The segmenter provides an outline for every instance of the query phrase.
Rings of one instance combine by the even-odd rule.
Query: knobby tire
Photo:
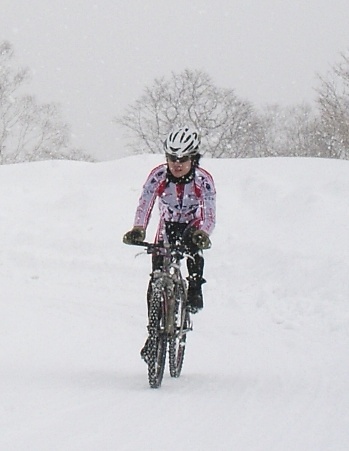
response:
[[[164,291],[155,285],[154,284],[150,301],[149,324],[148,326],[149,332],[148,363],[148,380],[151,388],[159,388],[162,382],[166,361],[167,341],[167,337],[164,330],[165,314],[164,305],[165,307]]]

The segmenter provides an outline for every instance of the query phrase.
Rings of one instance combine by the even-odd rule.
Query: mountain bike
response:
[[[185,251],[184,246],[163,243],[136,242],[136,246],[144,246],[147,253],[153,255],[161,255],[163,259],[162,269],[153,271],[151,275],[151,280],[149,301],[147,350],[145,359],[148,366],[148,380],[151,388],[160,388],[166,364],[167,348],[169,359],[169,368],[171,377],[178,378],[181,373],[184,357],[187,333],[193,330],[193,325],[187,306],[187,284],[181,273],[181,261],[184,257],[191,258]]]

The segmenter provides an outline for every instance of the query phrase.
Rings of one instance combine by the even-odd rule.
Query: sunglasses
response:
[[[190,156],[186,156],[179,158],[177,156],[173,155],[167,155],[167,159],[172,162],[184,163],[189,161],[191,158]]]

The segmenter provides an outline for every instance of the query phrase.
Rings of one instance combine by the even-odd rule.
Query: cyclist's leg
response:
[[[203,303],[202,284],[206,282],[203,277],[204,265],[204,259],[201,250],[193,243],[192,238],[193,232],[198,229],[193,223],[189,224],[183,223],[166,223],[166,233],[169,241],[172,243],[179,240],[185,245],[187,252],[191,257],[187,258],[188,279],[189,283],[188,290],[188,305],[190,310],[194,313],[203,308]]]
[[[188,278],[189,282],[188,291],[188,304],[192,313],[195,313],[203,308],[203,299],[202,286],[206,281],[203,277],[204,263],[204,259],[199,250],[197,253],[191,254],[191,258],[187,258]]]

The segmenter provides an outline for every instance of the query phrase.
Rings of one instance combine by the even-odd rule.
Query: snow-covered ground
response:
[[[121,237],[131,226],[140,189],[149,171],[163,156],[137,156],[106,163],[46,162],[0,167],[0,285],[1,289],[0,336],[0,449],[6,451],[159,451],[185,450],[196,451],[348,451],[349,442],[349,162],[308,159],[204,160],[203,164],[215,177],[218,194],[217,227],[212,237],[213,247],[206,254],[205,310],[194,317],[194,332],[189,335],[182,377],[173,380],[166,372],[161,389],[153,390],[148,387],[146,365],[139,359],[139,350],[146,335],[145,293],[150,266],[149,255],[134,256],[140,249],[122,245]],[[154,220],[147,235],[150,240],[156,224]]]

